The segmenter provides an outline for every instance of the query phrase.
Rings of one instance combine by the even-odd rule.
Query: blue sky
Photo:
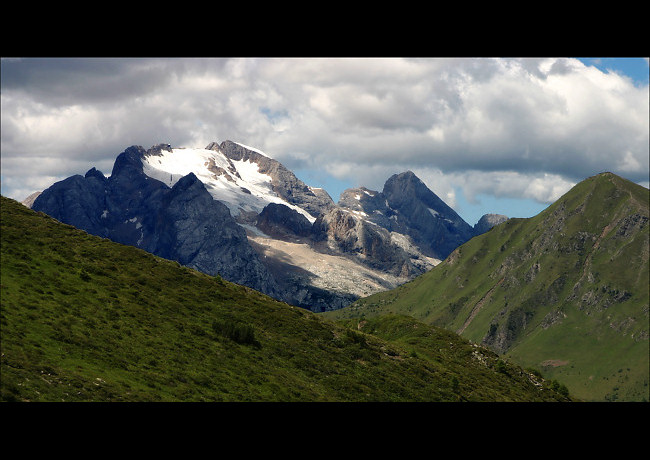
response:
[[[647,58],[629,57],[610,58],[602,57],[600,58],[580,58],[578,59],[586,65],[592,65],[604,72],[609,72],[611,71],[618,72],[631,78],[636,84],[643,85],[648,85],[649,79],[649,68]]]
[[[551,204],[531,199],[508,197],[496,197],[492,195],[483,193],[475,196],[468,200],[460,187],[454,187],[455,199],[454,209],[472,226],[486,213],[503,214],[508,216],[525,218],[535,216]],[[636,86],[647,86],[649,82],[649,67],[647,58],[601,58],[577,58],[587,66],[593,66],[605,73],[615,72],[632,79]],[[350,181],[342,181],[330,176],[325,177],[321,174],[316,174],[312,171],[299,170],[295,173],[303,180],[310,184],[314,184],[328,190],[330,194],[336,200],[340,193],[346,189],[356,185]]]
[[[456,200],[453,208],[466,222],[473,226],[485,214],[489,213],[506,215],[510,217],[532,217],[545,209],[550,203],[541,203],[532,199],[521,199],[509,197],[497,197],[487,194],[477,194],[471,202],[466,198],[461,188],[454,187]],[[324,188],[336,202],[344,190],[361,185],[350,181],[339,180],[331,176],[325,176],[321,173],[305,170],[297,170],[293,172],[304,182],[316,187]],[[428,184],[432,188],[435,194],[435,185]]]
[[[485,194],[477,195],[477,203],[471,203],[466,199],[461,190],[457,189],[458,202],[456,209],[467,222],[473,225],[488,209],[493,213],[507,215],[511,217],[532,217],[545,209],[549,204],[530,199],[519,199],[511,197],[504,197],[498,198]],[[641,58],[579,58],[585,65],[594,66],[604,72],[617,72],[632,79],[636,85],[649,85],[649,67],[647,59]]]
[[[498,197],[485,193],[481,193],[474,196],[469,201],[460,187],[453,187],[455,199],[454,208],[470,225],[474,225],[485,213],[503,214],[512,217],[528,218],[536,215],[551,204],[528,198],[506,197]],[[577,58],[587,66],[593,66],[605,73],[615,72],[630,78],[638,86],[648,86],[649,80],[649,67],[647,58]],[[360,185],[348,180],[339,180],[332,176],[327,176],[308,170],[295,170],[295,174],[308,184],[325,188],[335,200],[345,189]],[[435,193],[435,184],[429,184]]]
[[[164,142],[176,147],[201,147],[228,139],[260,149],[296,173],[308,185],[325,188],[335,201],[345,188],[363,186],[379,191],[390,176],[410,169],[472,226],[484,213],[497,213],[515,217],[531,217],[545,208],[578,181],[608,170],[648,187],[648,58],[582,58],[286,58],[89,58],[1,59],[2,145],[0,188],[3,195],[20,200],[62,179],[96,167],[108,175],[118,154],[131,145],[149,146]]]

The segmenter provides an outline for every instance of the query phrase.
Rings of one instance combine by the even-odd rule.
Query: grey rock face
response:
[[[390,218],[394,216],[395,212],[389,207],[386,197],[383,193],[371,190],[364,187],[346,189],[341,195],[338,204],[341,207],[357,213],[362,217],[384,228],[389,229],[391,228]]]
[[[214,143],[209,144],[205,149],[212,150],[220,150],[231,160],[251,161],[258,164],[260,173],[270,175],[272,188],[281,198],[304,209],[315,218],[334,204],[330,196],[322,189],[312,189],[299,179],[289,170],[276,160],[270,158],[248,149],[234,142],[227,140],[218,145]]]
[[[33,204],[36,199],[41,193],[42,192],[38,191],[31,194],[23,200],[20,203],[27,207],[31,208]]]
[[[412,172],[408,171],[393,176],[386,181],[382,192],[373,191],[365,188],[349,189],[342,194],[338,205],[364,215],[362,217],[389,231],[408,235],[424,255],[442,260],[456,248],[474,236],[473,229],[452,209],[438,197]]]
[[[440,259],[446,258],[453,250],[473,237],[473,229],[458,214],[436,195],[418,178],[411,171],[391,176],[386,182],[382,193],[386,196],[387,204],[396,212],[392,224],[393,229],[409,235],[425,254]]]
[[[312,229],[312,225],[307,218],[303,215],[283,204],[269,203],[257,217],[256,227],[266,234],[275,238],[284,239],[294,237],[306,237],[310,236]]]
[[[214,275],[218,274],[229,280],[252,287],[275,297],[280,297],[275,281],[258,259],[256,254],[249,244],[244,229],[234,221],[225,205],[213,199],[194,174],[190,173],[178,181],[171,190],[163,199],[163,204],[158,220],[163,223],[156,252],[162,256],[176,260],[180,263],[205,273]]]
[[[213,199],[200,181],[191,173],[179,180],[171,189],[161,182],[146,176],[142,170],[141,157],[147,153],[142,147],[134,146],[128,148],[117,157],[109,179],[93,168],[84,176],[76,175],[54,184],[40,195],[33,204],[33,210],[41,211],[61,221],[96,235],[124,244],[132,245],[211,275],[220,275],[230,281],[245,285],[279,298],[277,284],[248,242],[245,232],[235,221],[225,205]]]
[[[32,209],[44,212],[61,221],[85,230],[90,233],[107,238],[108,232],[102,219],[102,210],[105,209],[104,184],[92,175],[86,177],[79,175],[75,175],[56,183],[41,193],[32,204]]]
[[[356,257],[358,261],[371,268],[383,271],[398,276],[408,277],[423,273],[426,268],[416,266],[413,262],[414,255],[405,251],[403,247],[393,241],[390,231],[356,216],[347,210],[339,208],[333,208],[326,213],[321,215],[314,223],[312,228],[314,241],[326,241],[329,248],[347,255]]]
[[[478,235],[482,234],[486,232],[496,225],[497,225],[508,220],[507,216],[499,214],[484,214],[475,225],[473,229],[474,231],[474,235]]]

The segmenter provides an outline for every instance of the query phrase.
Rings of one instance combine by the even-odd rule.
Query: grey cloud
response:
[[[462,173],[470,170],[475,184],[494,182],[500,174],[512,178],[513,188],[499,188],[501,194],[527,194],[545,199],[539,189],[525,191],[526,182],[547,173],[546,179],[535,184],[568,184],[607,169],[638,182],[648,179],[648,88],[637,88],[610,75],[587,75],[584,66],[572,60],[520,59],[264,59],[57,59],[2,61],[2,118],[3,194],[15,177],[29,177],[30,172],[7,160],[18,157],[74,158],[89,164],[112,161],[124,148],[134,144],[148,146],[164,141],[176,146],[206,146],[209,142],[230,139],[260,148],[290,167],[311,167],[361,185],[380,188],[388,175],[403,169],[417,169],[442,184],[444,176],[461,182]],[[86,172],[72,169],[77,164],[68,164],[70,174]]]
[[[174,74],[170,65],[181,71],[180,62],[151,59],[116,58],[26,58],[2,60],[1,73],[3,91],[20,91],[25,95],[46,104],[57,106],[88,103],[111,102],[149,94],[169,84]]]

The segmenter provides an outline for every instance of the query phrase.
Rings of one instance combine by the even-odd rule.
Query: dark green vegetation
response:
[[[3,197],[1,203],[1,367],[0,394],[3,401],[565,401],[567,388],[518,367],[452,333],[404,317],[392,316],[360,323],[337,324],[307,310],[280,303],[253,290],[212,277],[129,246],[121,245],[80,231]]]
[[[345,309],[328,313],[329,318],[358,318],[395,313],[406,314],[426,323],[439,326],[458,333],[474,342],[483,344],[520,365],[539,369],[545,377],[562,381],[577,398],[593,401],[647,401],[649,373],[649,284],[648,255],[649,251],[648,190],[610,173],[603,173],[581,182],[542,213],[530,219],[511,219],[462,245],[443,262],[426,274],[394,290],[370,296]]]

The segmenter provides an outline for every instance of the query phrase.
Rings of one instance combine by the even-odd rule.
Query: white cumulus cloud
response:
[[[108,174],[116,155],[131,145],[150,146],[164,141],[175,146],[199,147],[229,139],[259,148],[291,168],[318,170],[356,185],[379,189],[390,175],[409,169],[415,172],[443,199],[455,200],[454,187],[461,187],[466,198],[480,193],[506,197],[524,197],[549,203],[581,179],[609,170],[636,182],[648,182],[648,84],[640,86],[621,74],[603,72],[574,59],[471,59],[467,58],[423,59],[378,58],[142,59],[90,59],[14,59],[2,61],[2,193],[20,200],[55,177],[81,174],[95,165]]]

